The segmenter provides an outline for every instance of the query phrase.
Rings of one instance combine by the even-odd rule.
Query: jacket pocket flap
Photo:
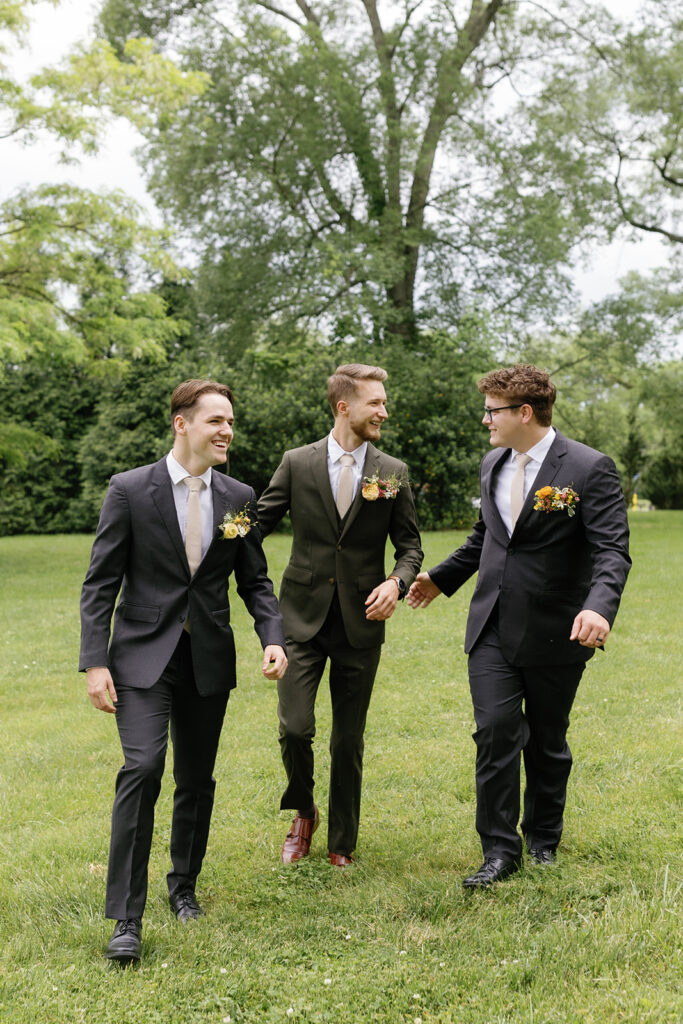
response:
[[[118,608],[119,613],[126,619],[151,623],[155,623],[159,620],[160,608],[153,606],[148,606],[132,605],[125,603],[121,603]]]
[[[212,617],[217,624],[221,626],[227,626],[230,622],[230,609],[228,608],[212,611]]]
[[[294,565],[288,564],[283,573],[283,578],[298,583],[305,585],[312,585],[313,575],[311,571]]]

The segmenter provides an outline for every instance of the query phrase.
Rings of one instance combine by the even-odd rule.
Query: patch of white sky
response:
[[[147,211],[152,222],[161,223],[161,217],[145,187],[145,179],[134,152],[143,140],[128,123],[120,119],[109,123],[99,152],[92,156],[80,156],[76,162],[65,163],[60,160],[62,148],[58,142],[45,133],[29,146],[13,140],[4,140],[0,148],[0,198],[5,198],[20,187],[33,187],[42,183],[66,182],[81,187],[100,189],[118,188],[139,202]],[[62,0],[56,5],[42,1],[30,8],[31,26],[26,46],[14,54],[8,54],[13,73],[20,79],[46,66],[58,64],[77,43],[92,38],[92,27],[99,5],[91,0]],[[631,270],[647,271],[666,261],[666,249],[654,235],[643,234],[635,240],[629,239],[625,236],[609,245],[594,247],[585,251],[572,273],[583,303],[595,301],[617,290],[618,279]],[[623,20],[628,20],[636,14],[641,0],[603,0],[604,5]]]

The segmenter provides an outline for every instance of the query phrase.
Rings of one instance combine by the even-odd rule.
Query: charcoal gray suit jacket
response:
[[[360,486],[344,519],[340,522],[331,489],[327,459],[328,441],[326,437],[311,444],[287,452],[258,503],[259,522],[264,535],[269,534],[286,512],[290,514],[293,536],[290,560],[283,573],[280,601],[288,641],[306,642],[313,638],[323,625],[335,594],[338,598],[347,638],[353,648],[367,648],[380,645],[385,637],[385,622],[366,619],[365,601],[371,591],[385,579],[385,548],[388,537],[393,542],[395,562],[390,574],[399,576],[408,588],[420,568],[423,556],[406,465],[368,443],[362,477],[372,478],[376,473],[383,480],[395,475],[404,482],[395,498],[364,499]]]
[[[613,624],[631,563],[628,551],[629,532],[626,510],[615,465],[608,456],[557,433],[509,537],[494,500],[495,475],[511,451],[495,449],[487,453],[481,463],[481,515],[466,543],[428,573],[433,582],[449,597],[475,572],[479,573],[470,608],[466,631],[465,651],[471,651],[497,603],[501,649],[510,664],[525,666],[585,661],[594,651],[568,639],[574,618],[583,609],[593,610]],[[534,511],[535,491],[545,486],[573,487],[580,499],[573,518],[565,511]]]
[[[230,624],[229,577],[234,573],[238,592],[254,620],[254,626],[263,647],[274,644],[285,647],[282,621],[267,569],[259,528],[255,525],[244,538],[224,539],[218,528],[226,512],[249,507],[253,523],[257,522],[254,489],[220,472],[212,471],[213,539],[195,575],[191,577],[175,507],[170,476],[164,456],[159,462],[113,476],[104,502],[81,598],[81,641],[80,668],[109,666],[115,685],[149,688],[159,679],[175,649],[189,614],[192,633],[192,655],[197,689],[202,696],[226,692],[236,685],[234,638]],[[119,590],[121,595],[114,617],[114,625],[110,642],[110,624]]]

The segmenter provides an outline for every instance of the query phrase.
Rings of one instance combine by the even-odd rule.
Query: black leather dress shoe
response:
[[[472,875],[464,879],[463,886],[469,889],[485,888],[505,878],[519,870],[520,864],[515,860],[506,860],[498,858],[486,858],[480,868]]]
[[[529,855],[532,862],[538,866],[548,866],[556,863],[556,850],[553,848],[535,848],[533,847],[529,849]]]
[[[203,914],[203,910],[198,903],[193,892],[186,891],[173,895],[169,897],[169,903],[178,920],[185,923],[191,920],[196,920]]]
[[[105,951],[105,958],[118,962],[122,967],[140,960],[141,948],[141,931],[142,927],[140,918],[118,920],[111,939]]]

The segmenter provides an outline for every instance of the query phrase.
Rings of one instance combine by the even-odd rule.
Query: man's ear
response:
[[[173,420],[174,433],[179,435],[184,436],[186,432],[186,421],[185,417],[180,414],[176,414]]]
[[[342,399],[337,402],[336,411],[336,417],[342,417],[348,414],[349,408],[349,404],[346,400]]]
[[[521,414],[523,423],[527,423],[531,421],[534,415],[533,407],[529,403],[524,403],[521,408]]]

